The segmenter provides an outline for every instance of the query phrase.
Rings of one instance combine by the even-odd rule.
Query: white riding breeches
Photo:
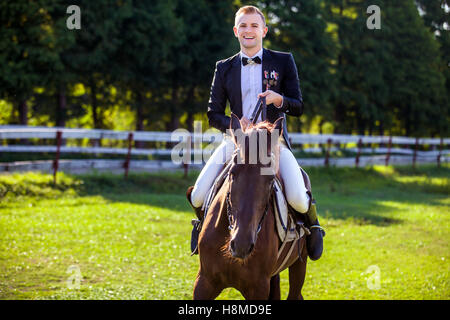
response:
[[[297,161],[292,153],[283,141],[280,146],[279,172],[284,185],[286,198],[288,202],[297,212],[304,213],[308,212],[309,202],[309,197],[300,168]],[[195,184],[191,194],[191,199],[192,205],[198,208],[202,206],[208,192],[222,169],[224,164],[231,158],[235,149],[235,145],[230,136],[225,136],[222,142],[217,148],[211,156],[200,173]]]

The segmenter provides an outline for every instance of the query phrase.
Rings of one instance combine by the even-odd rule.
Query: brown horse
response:
[[[259,159],[254,163],[248,161],[250,152],[249,142],[255,133],[262,130],[267,133],[267,156],[272,155],[271,150],[275,152],[275,161],[277,161],[278,140],[273,146],[270,137],[274,130],[281,130],[282,122],[280,117],[274,124],[263,122],[246,130],[243,135],[245,139],[238,139],[233,135],[237,152],[230,169],[230,173],[213,200],[206,214],[198,244],[199,251],[200,267],[194,286],[194,299],[215,299],[224,288],[232,287],[241,292],[245,299],[280,299],[280,273],[274,274],[291,251],[284,268],[289,267],[289,292],[288,299],[303,299],[301,292],[306,272],[307,255],[304,237],[286,246],[277,260],[277,254],[281,244],[276,229],[274,211],[271,199],[272,186],[277,170],[270,174],[261,174],[261,169],[270,167]],[[242,129],[238,118],[232,113],[230,128],[234,130]],[[235,161],[239,154],[244,155],[246,161]],[[258,151],[263,146],[258,137]],[[296,245],[293,251],[289,250],[290,245]]]

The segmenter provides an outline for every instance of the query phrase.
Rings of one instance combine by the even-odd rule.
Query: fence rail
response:
[[[0,148],[0,152],[25,152],[56,153],[51,165],[56,181],[56,174],[60,165],[61,169],[74,168],[123,168],[126,176],[129,169],[164,168],[175,168],[181,166],[165,161],[153,161],[131,160],[131,155],[152,155],[167,156],[172,154],[172,149],[154,149],[137,148],[132,145],[137,141],[175,143],[180,141],[180,135],[175,135],[171,132],[120,131],[59,128],[11,126],[0,126],[0,141],[4,141]],[[302,166],[360,166],[383,163],[404,164],[410,163],[414,166],[418,162],[436,162],[438,166],[443,162],[449,162],[450,150],[444,149],[450,143],[450,138],[433,138],[390,136],[372,136],[329,134],[312,134],[290,133],[290,142],[294,149],[309,153],[325,153],[325,158],[315,158],[297,159]],[[95,147],[65,146],[62,142],[67,139],[90,139],[95,141],[105,139],[110,140],[127,141],[127,147]],[[122,155],[126,156],[124,160],[73,160],[59,160],[60,153],[107,154]],[[40,166],[48,169],[48,161],[29,162],[0,164],[0,171],[28,170],[28,168],[36,170]],[[191,142],[218,143],[223,139],[222,133],[208,132],[202,133],[189,133]],[[55,145],[29,145],[7,144],[10,139],[55,139]],[[356,155],[352,157],[343,157],[335,158],[330,155],[334,152],[343,150]],[[203,154],[204,149],[190,148],[191,155]],[[188,166],[184,164],[184,168],[187,173]],[[418,148],[430,149],[425,151]],[[376,154],[369,156],[363,154]]]
[[[134,141],[163,142],[174,142],[172,136],[172,132],[123,131],[92,129],[48,128],[36,127],[24,127],[12,128],[8,126],[7,128],[0,126],[0,139],[25,139],[30,138],[55,139],[58,131],[62,132],[62,139],[85,139],[83,138],[95,139],[128,140],[128,134],[132,132]],[[391,140],[391,144],[408,145],[414,145],[417,143],[420,145],[449,145],[450,138],[419,138],[395,136],[370,136],[354,135],[332,134],[314,134],[290,133],[289,136],[292,144],[326,144],[331,140],[333,144],[338,142],[342,144],[355,143],[360,142],[364,144],[387,144]],[[223,137],[222,133],[214,133],[207,132],[203,133],[190,133],[193,139],[201,139],[205,142],[212,141],[220,141]]]

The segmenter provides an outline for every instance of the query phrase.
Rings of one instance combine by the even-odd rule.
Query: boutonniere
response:
[[[266,87],[266,91],[267,90],[271,88],[269,87],[276,86],[278,81],[279,75],[275,70],[270,71],[265,70],[264,73],[264,78],[263,83]]]

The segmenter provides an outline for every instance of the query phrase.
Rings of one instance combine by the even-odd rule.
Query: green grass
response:
[[[193,283],[198,269],[198,256],[189,257],[190,220],[195,216],[184,196],[186,188],[194,182],[198,173],[193,172],[184,180],[181,173],[166,174],[131,174],[127,181],[120,175],[97,174],[75,176],[59,174],[57,186],[53,185],[51,175],[33,173],[0,175],[0,299],[191,299]],[[307,274],[303,291],[304,299],[450,299],[449,275],[450,205],[450,167],[423,166],[415,170],[409,167],[380,167],[364,169],[342,168],[306,168],[312,180],[313,193],[317,200],[321,224],[325,227],[327,234],[324,240],[325,251],[322,258],[315,262],[308,261]],[[69,289],[67,282],[73,277],[71,266],[79,269],[82,277],[79,289]],[[225,289],[219,299],[242,299],[241,295],[234,289]],[[288,295],[288,272],[284,270],[281,274],[282,299]],[[379,290],[370,286],[376,276],[370,268],[379,270]]]

